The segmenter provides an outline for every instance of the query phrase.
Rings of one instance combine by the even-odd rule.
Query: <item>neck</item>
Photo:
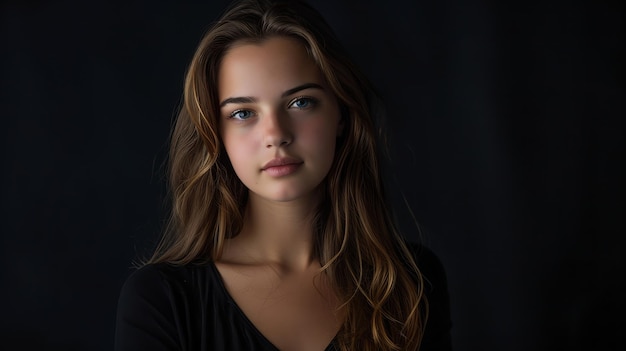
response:
[[[248,263],[267,263],[279,266],[287,270],[300,270],[308,268],[318,260],[313,255],[314,236],[313,231],[313,221],[317,206],[317,201],[310,199],[305,199],[288,202],[274,202],[263,199],[250,194],[244,219],[244,225],[240,234],[232,240],[231,247],[240,249],[235,250],[237,260],[242,260]]]

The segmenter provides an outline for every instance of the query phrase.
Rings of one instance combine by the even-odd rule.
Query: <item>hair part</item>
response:
[[[386,202],[378,155],[375,119],[379,118],[376,94],[370,84],[348,58],[331,28],[316,10],[305,3],[293,1],[284,2],[244,0],[233,4],[207,32],[199,44],[187,70],[184,88],[184,104],[179,111],[171,136],[168,166],[171,213],[165,233],[148,263],[164,262],[179,265],[217,260],[221,257],[225,241],[237,235],[243,226],[247,190],[235,174],[223,147],[219,132],[218,72],[222,58],[233,45],[244,43],[259,43],[277,35],[295,38],[304,44],[309,54],[318,66],[338,101],[345,127],[337,145],[335,160],[325,180],[323,198],[314,219],[315,251],[332,286],[343,303],[345,321],[335,341],[339,350],[418,350],[427,316],[427,305],[423,290],[423,280],[419,270],[402,238],[397,231]]]

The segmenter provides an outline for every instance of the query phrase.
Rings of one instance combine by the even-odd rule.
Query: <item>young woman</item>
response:
[[[377,100],[369,84],[344,53],[331,29],[314,9],[301,2],[243,1],[234,4],[203,37],[188,69],[184,91],[184,101],[171,137],[169,175],[172,203],[170,225],[152,258],[128,278],[119,297],[115,350],[443,350],[450,349],[448,300],[444,269],[428,249],[406,244],[396,231],[384,197],[376,140]]]

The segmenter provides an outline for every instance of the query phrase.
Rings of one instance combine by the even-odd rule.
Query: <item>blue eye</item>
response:
[[[230,118],[232,118],[240,120],[245,120],[251,117],[252,117],[252,112],[248,110],[237,110],[232,113],[231,112]]]
[[[299,109],[306,109],[314,107],[317,102],[315,99],[307,97],[300,97],[295,99],[290,103],[289,107],[293,107]]]

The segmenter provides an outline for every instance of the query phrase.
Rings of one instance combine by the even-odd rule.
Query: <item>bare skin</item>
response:
[[[341,326],[341,318],[335,311],[337,302],[327,285],[318,275],[319,264],[313,263],[306,269],[299,271],[284,268],[276,264],[245,264],[223,260],[216,263],[230,294],[240,308],[261,334],[280,350],[288,350],[322,351],[329,345]]]
[[[219,95],[223,118],[220,132],[228,155],[238,176],[250,191],[242,231],[234,238],[227,241],[223,255],[216,264],[228,291],[239,307],[259,331],[274,345],[281,350],[322,351],[328,346],[341,327],[343,319],[338,309],[340,304],[320,269],[320,262],[313,255],[312,217],[319,200],[318,190],[333,162],[335,141],[342,128],[338,105],[314,62],[309,58],[304,47],[292,39],[276,37],[257,44],[243,44],[232,48],[223,59],[219,75]],[[268,161],[283,157],[298,161],[296,165],[270,172],[264,168]],[[308,86],[290,94],[297,87]]]

